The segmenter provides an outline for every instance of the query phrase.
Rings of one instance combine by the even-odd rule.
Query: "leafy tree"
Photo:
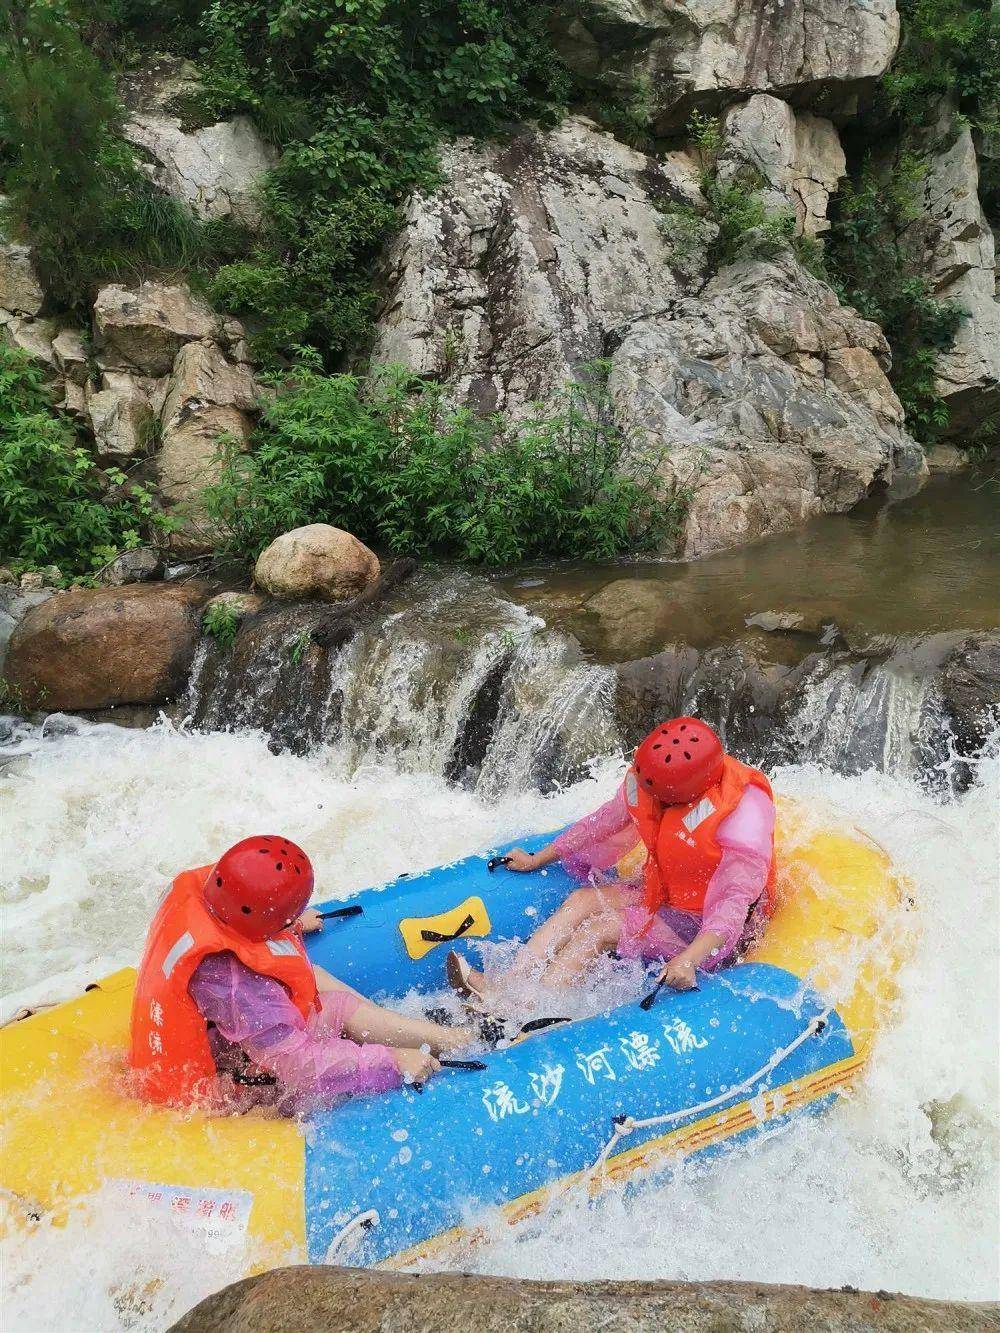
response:
[[[113,80],[87,42],[84,13],[70,0],[0,0],[0,147],[8,216],[0,222],[30,236],[47,287],[58,304],[71,307],[85,304],[94,286],[103,278],[129,273],[151,265],[182,265],[195,259],[200,245],[200,230],[185,209],[152,189],[120,135],[120,111]]]

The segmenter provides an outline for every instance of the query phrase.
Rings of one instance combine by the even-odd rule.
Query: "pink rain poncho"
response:
[[[625,895],[621,936],[616,950],[621,957],[668,960],[676,956],[702,931],[718,932],[724,943],[700,966],[705,969],[717,967],[761,933],[765,920],[761,902],[771,865],[775,808],[772,799],[758,787],[747,787],[736,809],[719,826],[717,837],[723,856],[709,883],[702,915],[664,907],[651,918],[644,904],[641,875],[618,885]],[[552,843],[566,871],[582,882],[607,883],[607,873],[623,855],[636,848],[640,838],[625,801],[624,784],[611,800],[570,827]]]
[[[205,957],[189,982],[189,993],[210,1026],[209,1037],[217,1067],[223,1074],[243,1071],[247,1059],[254,1068],[276,1077],[277,1087],[248,1094],[248,1101],[269,1101],[288,1113],[324,1105],[348,1095],[382,1092],[400,1085],[402,1078],[390,1047],[374,1044],[359,1044],[343,1037],[344,1026],[362,1001],[350,990],[322,991],[320,1011],[306,1021],[281,984],[246,967],[233,953],[227,951]]]

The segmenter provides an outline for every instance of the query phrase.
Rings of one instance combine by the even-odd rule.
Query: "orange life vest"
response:
[[[723,856],[716,834],[723,820],[735,810],[748,786],[753,785],[774,797],[766,775],[726,755],[721,780],[691,804],[666,807],[640,785],[632,769],[626,777],[625,790],[626,802],[647,852],[644,870],[645,904],[651,914],[665,906],[701,915],[708,885]],[[768,916],[773,912],[775,872],[773,855],[763,905]]]
[[[129,1061],[137,1094],[151,1102],[185,1104],[214,1092],[216,1070],[209,1041],[206,1021],[188,991],[189,982],[201,961],[209,955],[230,950],[250,969],[281,982],[305,1018],[319,1001],[314,974],[298,932],[289,928],[268,941],[251,942],[219,921],[205,906],[202,892],[211,865],[179,873],[160,906],[151,925],[139,970],[132,1010]]]

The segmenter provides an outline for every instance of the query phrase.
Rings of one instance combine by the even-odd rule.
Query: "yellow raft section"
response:
[[[62,1216],[70,1204],[94,1193],[108,1180],[141,1181],[223,1195],[244,1193],[252,1198],[246,1237],[254,1269],[305,1258],[304,1140],[297,1122],[255,1114],[236,1116],[185,1115],[139,1104],[121,1091],[135,971],[127,968],[101,980],[76,999],[11,1024],[0,1032],[0,1185],[29,1218],[35,1211]],[[770,1113],[789,1110],[851,1083],[865,1062],[875,1033],[895,995],[894,978],[905,947],[905,892],[884,851],[861,834],[810,828],[804,811],[781,801],[778,826],[779,904],[764,941],[748,957],[783,968],[815,987],[836,1007],[854,1042],[855,1057],[814,1075],[811,1082],[770,1095]],[[700,1123],[612,1158],[602,1179],[606,1184],[701,1146],[707,1128]],[[745,1103],[712,1122],[711,1140],[739,1133],[747,1113]],[[537,1211],[548,1190],[513,1201],[504,1210],[511,1222]]]

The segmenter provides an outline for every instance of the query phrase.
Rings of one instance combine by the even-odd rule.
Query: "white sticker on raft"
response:
[[[215,1254],[244,1245],[254,1196],[248,1191],[216,1191],[144,1181],[111,1178],[107,1180],[101,1192],[117,1202],[123,1211],[135,1208],[146,1208],[169,1215],[203,1239],[207,1252]]]

